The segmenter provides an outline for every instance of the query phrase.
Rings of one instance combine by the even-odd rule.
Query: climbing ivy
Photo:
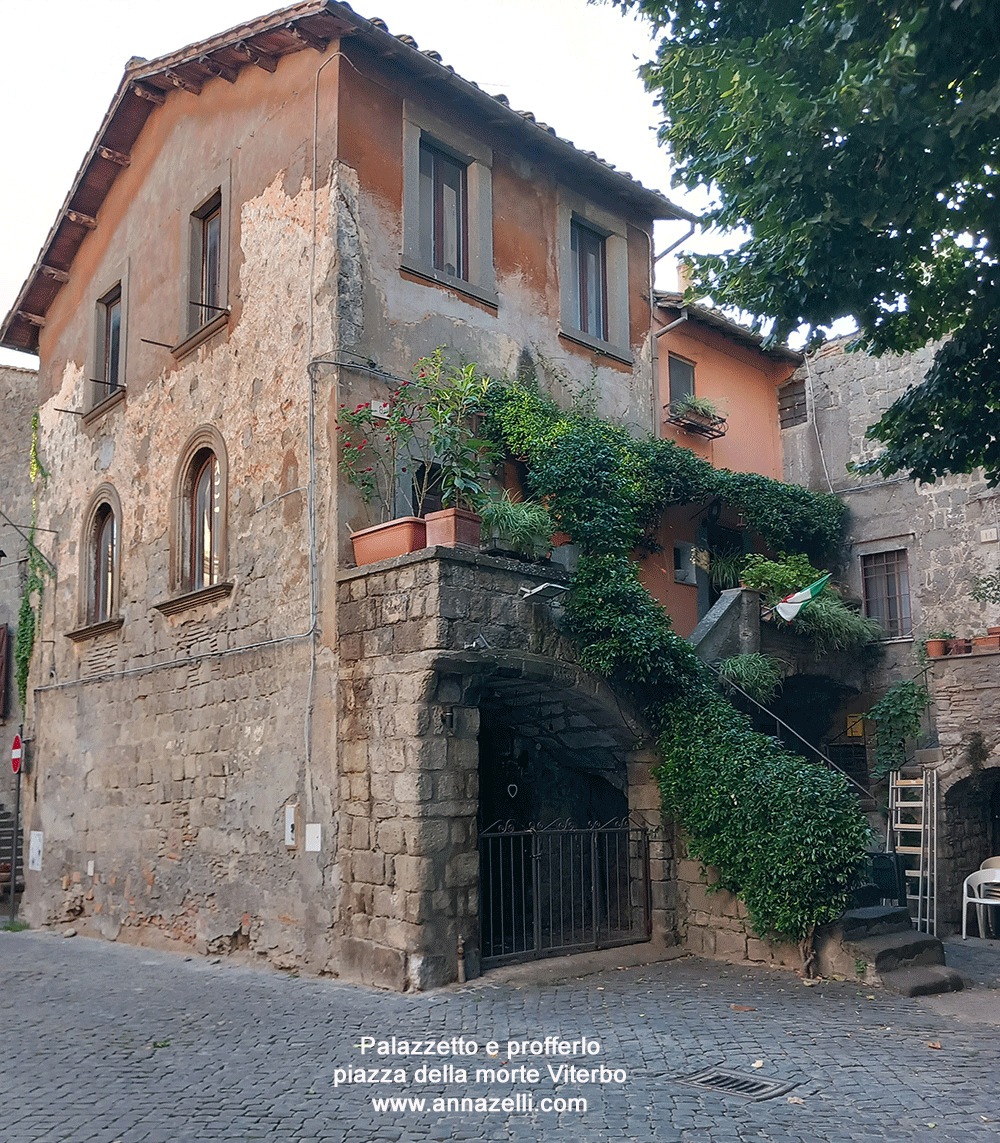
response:
[[[846,508],[836,497],[757,475],[715,470],[708,462],[671,440],[652,437],[636,438],[625,427],[610,423],[580,408],[565,412],[532,381],[518,380],[508,384],[494,383],[487,392],[485,435],[529,465],[529,487],[534,497],[550,499],[553,515],[585,553],[634,550],[668,505],[705,502],[717,499],[739,510],[765,543],[775,549],[804,553],[809,559],[821,560],[839,548],[845,528]]]
[[[906,762],[906,741],[915,737],[919,733],[922,715],[929,704],[929,694],[926,687],[912,679],[900,681],[890,688],[880,701],[868,711],[867,717],[876,723],[876,757],[875,776],[884,777],[892,770],[898,769]]]
[[[641,583],[637,566],[630,556],[667,504],[702,503],[716,497],[741,508],[764,539],[822,558],[841,541],[845,513],[838,501],[763,478],[716,471],[706,462],[671,441],[634,438],[624,429],[580,410],[565,412],[529,381],[489,387],[483,434],[528,465],[528,492],[541,500],[583,551],[566,602],[566,624],[576,641],[581,664],[631,689],[658,735],[661,763],[656,770],[664,809],[686,832],[690,855],[719,869],[719,886],[740,894],[756,929],[802,942],[805,957],[815,926],[837,918],[846,903],[846,885],[868,842],[868,827],[843,776],[792,754],[773,738],[760,734],[722,695],[690,644],[672,631],[670,619]]]
[[[19,609],[18,623],[14,647],[15,677],[20,708],[23,714],[26,707],[28,673],[38,627],[38,620],[44,588],[44,577],[47,573],[46,564],[35,544],[38,504],[37,494],[33,494],[28,549],[28,569]],[[33,488],[40,480],[43,486],[49,474],[41,464],[38,453],[39,414],[36,408],[32,418],[32,432],[29,459],[29,474]]]

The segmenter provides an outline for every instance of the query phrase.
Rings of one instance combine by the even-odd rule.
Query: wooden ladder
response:
[[[889,824],[887,848],[903,858],[907,901],[917,930],[936,936],[937,922],[937,848],[938,786],[936,770],[911,765],[890,773],[889,796]]]

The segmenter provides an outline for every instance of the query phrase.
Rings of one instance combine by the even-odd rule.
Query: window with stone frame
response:
[[[468,214],[466,165],[423,139],[420,144],[420,254],[425,262],[441,273],[464,280],[468,280]]]
[[[604,341],[608,340],[607,267],[606,263],[605,236],[573,219],[571,223],[571,245],[575,315],[578,329],[594,338]]]
[[[907,553],[904,549],[861,555],[862,586],[865,614],[879,623],[886,639],[907,638],[912,635],[912,628]]]

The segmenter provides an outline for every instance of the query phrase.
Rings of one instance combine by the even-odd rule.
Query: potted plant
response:
[[[490,456],[488,446],[473,435],[471,423],[487,383],[473,365],[457,367],[446,364],[441,348],[415,365],[413,380],[403,380],[387,399],[362,402],[351,411],[343,404],[336,423],[340,439],[340,470],[358,490],[379,522],[351,534],[358,566],[434,544],[479,544],[479,517],[474,511],[486,497],[483,483]],[[439,498],[443,511],[424,513],[428,504]],[[396,515],[399,504],[412,504],[412,514]]]
[[[421,427],[414,440],[421,462],[419,487],[415,486],[416,511],[426,516],[426,545],[479,547],[482,521],[479,512],[488,498],[484,485],[493,459],[492,444],[475,436],[475,423],[489,380],[479,374],[475,365],[453,366],[444,361],[441,347],[431,355],[418,361],[415,383],[423,397]],[[442,509],[425,512],[425,499],[431,492],[440,495]]]
[[[379,517],[373,525],[351,533],[356,563],[361,566],[425,547],[426,522],[417,515],[396,516],[401,480],[412,481],[402,460],[409,456],[409,446],[414,439],[419,418],[419,396],[404,380],[386,401],[363,401],[352,411],[342,404],[337,420],[340,453],[339,470],[360,493],[371,515]]]
[[[544,557],[552,546],[554,525],[546,506],[536,501],[528,500],[514,501],[509,492],[505,490],[500,497],[488,500],[482,510],[483,547],[489,553],[534,561]]]
[[[988,633],[987,634],[977,635],[973,638],[974,649],[978,652],[993,651],[1000,650],[1000,633]]]
[[[1000,603],[1000,571],[989,575],[975,577],[971,594],[973,598],[980,602]],[[987,627],[987,636],[1000,636],[1000,626]]]
[[[930,658],[938,658],[943,657],[949,653],[949,642],[955,638],[953,631],[932,631],[926,636],[921,647],[922,653],[919,657],[923,662]]]
[[[700,397],[693,394],[688,394],[678,400],[670,403],[667,407],[669,421],[688,431],[711,437],[723,436],[726,430],[726,421],[715,402],[705,397]]]

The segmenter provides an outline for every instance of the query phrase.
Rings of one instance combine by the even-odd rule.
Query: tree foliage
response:
[[[993,0],[675,0],[611,0],[620,8],[641,12],[665,33],[643,75],[663,108],[662,138],[672,152],[678,185],[712,188],[715,199],[707,219],[724,230],[749,230],[751,237],[732,253],[695,258],[696,286],[722,303],[776,319],[771,335],[777,339],[803,324],[816,329],[851,315],[859,324],[858,346],[875,353],[904,352],[950,336],[924,383],[898,400],[868,434],[887,448],[869,467],[887,474],[903,469],[922,479],[984,465],[1000,481],[1000,442],[984,427],[983,412],[1000,411],[1000,271],[998,267],[1000,167],[996,155],[1000,124],[1000,5]]]

